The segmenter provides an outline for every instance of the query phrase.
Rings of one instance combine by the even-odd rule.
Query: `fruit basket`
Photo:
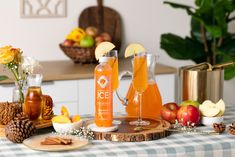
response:
[[[74,63],[95,63],[97,62],[95,58],[94,49],[95,51],[95,46],[91,47],[85,48],[74,46],[68,46],[61,44],[59,44],[59,45],[61,49],[70,59],[74,61]]]
[[[78,19],[78,23],[79,27],[74,29],[67,35],[66,39],[63,43],[59,44],[61,50],[72,60],[76,63],[97,63],[94,52],[97,45],[103,41],[107,41],[112,42],[116,47],[114,49],[119,50],[121,46],[121,19],[119,14],[114,10],[110,8],[103,6],[103,0],[97,0],[98,6],[89,7],[83,10]]]

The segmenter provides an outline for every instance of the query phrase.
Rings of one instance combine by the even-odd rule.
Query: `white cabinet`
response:
[[[93,114],[95,106],[95,92],[94,79],[83,79],[79,80],[73,80],[55,81],[43,82],[42,86],[42,90],[43,94],[48,94],[53,98],[54,104],[54,110],[55,114],[59,114],[62,105],[66,106],[71,114]],[[162,97],[163,103],[175,101],[175,74],[161,74],[156,76],[156,80]],[[4,85],[0,85],[0,101],[11,101],[12,97],[12,91],[14,87],[14,84],[8,84]],[[113,104],[114,112],[118,112],[125,113],[125,108],[120,102],[117,97],[115,92],[113,96],[114,99]],[[120,84],[119,91],[122,96],[126,96],[130,84],[130,80],[123,80]]]
[[[175,83],[176,81],[175,74],[161,74],[156,76],[156,80],[159,90],[161,94],[162,99],[162,103],[164,104],[168,102],[174,102],[176,101],[175,96],[175,89],[176,91],[175,87],[176,83]]]
[[[94,79],[85,79],[83,80],[79,80],[78,83],[78,95],[79,93],[78,104],[79,104],[78,111],[79,114],[93,114],[94,112],[94,104],[95,104],[94,100],[95,96],[95,92]]]
[[[0,102],[3,102],[10,101],[8,102],[12,101],[13,90],[15,86],[14,84],[1,84],[0,87]]]
[[[59,114],[60,112],[61,106],[64,105],[66,106],[71,114],[77,114],[78,108],[78,81],[76,80],[66,80],[62,81],[55,81],[43,82],[42,85],[42,90],[43,94],[45,94],[49,95],[53,98],[54,106],[54,110],[55,114]]]

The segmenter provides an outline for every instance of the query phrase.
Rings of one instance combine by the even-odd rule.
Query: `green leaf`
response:
[[[193,40],[187,37],[184,39],[176,35],[169,33],[170,34],[165,34],[161,35],[161,48],[165,50],[172,58],[179,59],[194,59],[199,58],[205,56],[205,54],[203,51],[204,48],[203,45],[195,40]]]
[[[224,78],[225,80],[229,80],[233,78],[234,78],[235,74],[235,66],[231,67],[225,68],[224,73]]]
[[[228,12],[225,7],[227,3],[227,0],[223,1],[220,1],[214,6],[213,13],[215,19],[216,25],[218,25],[220,27],[222,34],[226,34],[228,30],[227,17]]]
[[[196,40],[201,43],[203,43],[202,39],[201,30],[200,21],[199,23],[197,19],[196,21],[193,17],[191,20],[191,34],[192,38]],[[205,31],[206,39],[208,40],[212,40],[212,37],[210,33],[206,32]]]
[[[219,49],[220,52],[221,50],[221,52],[226,54],[229,55],[235,56],[235,37],[230,36],[230,37],[225,38],[223,42],[223,43]]]
[[[180,4],[167,1],[165,1],[164,4],[167,4],[174,8],[181,9],[182,9],[186,10],[189,15],[193,15],[194,13],[194,12],[190,10],[195,8],[192,7],[187,5],[184,5]]]
[[[207,59],[205,54],[204,56],[197,58],[192,59],[194,62],[198,64],[203,62],[207,62]]]
[[[0,75],[0,81],[2,81],[8,79],[8,77],[4,75]]]
[[[231,56],[226,54],[222,52],[219,52],[217,56],[217,57],[221,57],[220,58],[219,62],[216,63],[222,63],[235,62],[235,57],[231,57]],[[225,68],[224,77],[225,80],[229,80],[233,78],[235,75],[235,66],[233,66]]]
[[[196,0],[195,3],[197,6],[202,7],[208,7],[212,5],[213,5],[214,1],[215,0]]]

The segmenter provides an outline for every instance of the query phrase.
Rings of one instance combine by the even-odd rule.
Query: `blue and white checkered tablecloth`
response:
[[[158,140],[154,141],[138,142],[120,142],[98,141],[91,141],[91,144],[81,149],[73,151],[59,152],[47,152],[31,150],[22,144],[16,144],[11,142],[4,138],[0,138],[0,157],[4,157],[5,156],[9,157],[18,156],[30,157],[39,156],[56,157],[61,156],[65,157],[74,156],[98,157],[113,156],[127,157],[128,156],[139,156],[143,157],[148,156],[158,156],[162,157],[167,156],[177,156],[182,157],[186,156],[195,157],[209,157],[214,156],[235,157],[235,135],[231,135],[227,133],[225,133],[218,135],[197,135],[191,134],[179,133],[177,134],[173,134],[165,138]],[[225,123],[230,124],[235,121],[235,105],[233,106],[227,106],[225,116]],[[207,130],[211,128],[202,127],[202,128]]]

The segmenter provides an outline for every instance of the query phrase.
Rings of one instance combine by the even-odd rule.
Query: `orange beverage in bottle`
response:
[[[29,87],[27,92],[23,107],[23,112],[27,114],[28,115],[30,120],[35,120],[40,119],[41,113],[42,100],[41,97],[42,93],[41,91],[41,87],[36,86],[32,86],[30,87]]]
[[[100,63],[100,64],[96,66],[95,71],[95,122],[98,127],[109,127],[112,125],[113,115],[113,98],[112,79],[112,69],[108,63],[108,58],[106,57],[102,57],[99,59]]]
[[[160,112],[162,107],[162,101],[160,93],[157,84],[154,82],[156,81],[150,81],[149,83],[148,81],[148,86],[146,90],[143,92],[142,97],[142,116],[145,117],[152,118],[156,118],[160,116]],[[132,84],[130,86],[127,94],[126,97],[128,100],[128,104],[126,108],[126,111],[129,116],[133,116],[136,117],[138,116],[139,108],[139,104],[138,95]]]
[[[137,91],[141,93],[145,91],[148,85],[148,74],[147,63],[146,56],[136,56],[134,57],[133,70],[133,88]]]
[[[119,85],[118,70],[118,58],[116,57],[109,57],[108,60],[108,62],[112,69],[112,85],[113,91],[117,90],[117,89]]]

